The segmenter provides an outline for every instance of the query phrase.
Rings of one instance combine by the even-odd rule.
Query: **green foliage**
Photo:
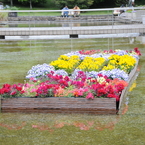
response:
[[[25,5],[32,4],[39,5],[37,4],[41,5],[45,3],[46,3],[47,0],[18,0],[18,2]]]
[[[5,3],[3,2],[7,3],[11,1],[10,0],[1,0],[1,2]]]
[[[113,6],[114,0],[113,1],[103,0],[94,0],[93,5],[92,4],[91,8],[106,8],[107,6],[107,8],[111,6],[112,4]]]
[[[10,10],[17,10],[20,9],[15,6],[11,7],[10,6]]]
[[[77,5],[82,9],[89,8],[89,6],[91,6],[93,4],[94,0],[55,0],[55,3],[58,8],[61,9],[66,5],[70,8],[72,8],[76,5]]]
[[[129,0],[115,0],[115,5],[117,6],[121,6],[123,3],[124,6],[128,5]]]
[[[32,9],[32,4],[41,4],[46,2],[46,0],[18,0],[19,2],[23,2],[21,3],[28,5],[26,4],[30,3],[30,9]]]
[[[135,5],[145,5],[145,0],[135,0]]]
[[[129,0],[116,0],[114,1],[116,6],[121,6],[123,4],[126,6],[128,6],[129,2]],[[140,5],[144,5],[145,3],[145,1],[143,0],[135,0],[135,6]]]

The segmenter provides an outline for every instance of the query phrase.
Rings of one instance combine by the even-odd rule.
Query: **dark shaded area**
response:
[[[121,6],[122,4],[127,5],[129,2],[129,0],[113,0],[109,1],[107,0],[101,1],[103,2],[96,0],[98,1],[94,0],[93,5],[92,5],[89,7],[87,8],[108,8]],[[41,1],[39,0],[39,2],[32,2],[33,7],[39,7],[44,8],[42,7],[46,8],[46,7],[54,9],[53,8],[53,7],[57,7],[56,6],[53,1],[45,0],[41,0]],[[13,6],[19,7],[23,6],[30,7],[30,3],[28,2],[20,2],[17,0],[13,0]],[[135,6],[144,5],[144,3],[145,5],[144,0],[135,0]],[[1,0],[1,3],[2,1],[4,5],[9,5],[9,6],[11,5],[10,0]]]
[[[70,34],[70,38],[78,38],[78,34]]]
[[[0,39],[5,39],[5,36],[4,35],[0,35]]]
[[[106,1],[102,2],[99,3],[95,1],[94,1],[93,5],[89,8],[108,8],[115,7],[115,0],[110,0],[112,1],[104,0]]]

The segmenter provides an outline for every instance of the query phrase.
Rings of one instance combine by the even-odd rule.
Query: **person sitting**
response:
[[[81,15],[80,14],[80,10],[79,12],[80,8],[76,5],[73,9],[73,10],[77,10],[79,11],[74,11],[74,17]]]
[[[66,6],[62,9],[63,11],[62,11],[62,15],[63,17],[68,17],[68,13],[70,12],[68,10],[69,10],[68,7]],[[64,11],[65,10],[65,11]],[[67,10],[67,11],[66,10]]]

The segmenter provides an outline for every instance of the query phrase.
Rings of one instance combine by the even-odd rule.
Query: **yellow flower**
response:
[[[54,66],[56,70],[60,69],[64,69],[66,72],[70,73],[79,65],[80,61],[79,57],[74,55],[75,56],[70,56],[70,57],[63,55],[62,55],[56,60],[51,62],[50,65]]]
[[[104,64],[106,60],[105,59],[101,57],[99,58],[85,57],[85,59],[83,61],[77,68],[82,70],[85,71],[89,71],[87,72],[92,71],[99,71],[102,67]]]
[[[136,59],[132,56],[128,55],[119,56],[119,55],[114,54],[109,57],[109,61],[108,65],[103,67],[103,70],[110,70],[115,68],[119,68],[119,69],[123,70],[128,73],[132,70],[136,63]]]
[[[136,87],[136,80],[131,86],[129,89],[129,93],[130,92]]]

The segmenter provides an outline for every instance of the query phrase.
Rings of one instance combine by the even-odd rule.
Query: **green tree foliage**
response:
[[[113,6],[114,0],[108,1],[110,0],[94,0],[94,2],[92,6],[90,7],[93,8],[106,8],[111,7],[112,4]]]
[[[121,6],[123,4],[126,6],[130,5],[129,4],[129,0],[114,0],[116,6]],[[134,0],[135,6],[144,5],[145,5],[145,0]]]
[[[70,8],[72,8],[76,5],[78,5],[81,9],[85,9],[88,8],[93,4],[94,0],[55,0],[55,3],[58,8],[61,9],[66,5]]]
[[[32,9],[32,4],[41,4],[46,2],[46,0],[18,0],[18,2],[21,2],[26,5],[29,3],[30,5],[30,9]]]
[[[115,0],[115,5],[118,6],[124,5],[124,6],[128,5],[129,1],[130,0]]]
[[[13,0],[1,0],[1,3],[2,1],[5,5],[5,3],[9,3],[12,8],[13,4]]]
[[[145,5],[145,0],[135,0],[135,5]]]

